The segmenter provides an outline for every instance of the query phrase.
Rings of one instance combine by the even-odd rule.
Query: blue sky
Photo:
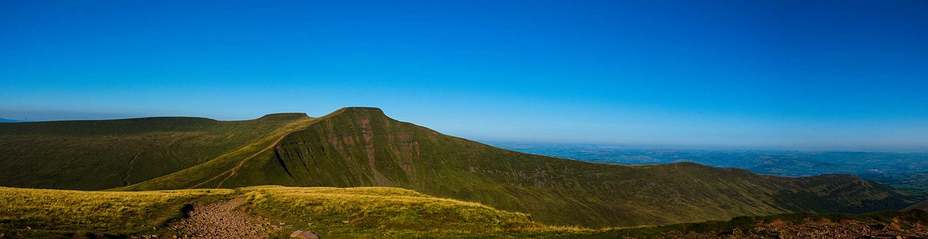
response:
[[[317,117],[343,106],[377,106],[395,118],[427,126],[450,134],[482,140],[740,147],[796,149],[887,150],[928,150],[928,13],[928,1],[360,1],[35,1],[0,1],[0,117],[31,120],[84,119],[176,115],[202,116],[220,119],[247,119],[274,112],[306,112]]]

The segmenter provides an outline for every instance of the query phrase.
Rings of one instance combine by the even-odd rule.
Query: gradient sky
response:
[[[449,134],[489,141],[512,141],[705,146],[793,149],[869,150],[928,150],[928,13],[928,1],[400,1],[365,2],[343,1],[82,1],[0,0],[0,117],[27,120],[82,119],[177,115],[246,120],[268,113],[297,111],[319,116],[343,106],[374,106],[382,108],[392,117],[430,127]]]

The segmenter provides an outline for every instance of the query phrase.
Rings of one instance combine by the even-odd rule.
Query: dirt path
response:
[[[129,179],[130,175],[130,173],[133,169],[134,162],[138,159],[141,154],[141,152],[134,154],[134,156],[128,162],[128,167],[123,178],[122,177],[123,185],[123,186],[127,186],[130,185]]]
[[[271,150],[276,148],[279,143],[287,136],[285,135],[280,137],[268,146],[255,153],[248,157],[238,162],[235,167],[234,167],[219,175],[227,174],[228,175],[217,184],[216,188],[221,188],[224,183],[230,178],[236,175],[240,168],[248,161],[267,151]]]
[[[225,181],[236,175],[239,169],[248,161],[269,150],[273,149],[288,135],[293,132],[306,128],[312,121],[311,119],[301,120],[287,125],[282,128],[282,132],[273,134],[274,140],[268,145],[256,152],[238,161],[235,166],[215,176],[197,184],[189,188],[199,188],[207,184],[216,180],[220,180],[214,188],[221,188]]]
[[[174,232],[177,238],[195,238],[204,239],[235,238],[250,239],[267,238],[269,233],[276,231],[280,229],[277,225],[270,224],[268,220],[248,214],[241,206],[245,204],[244,198],[236,198],[226,201],[203,205],[195,205],[186,218],[169,225],[169,229]]]

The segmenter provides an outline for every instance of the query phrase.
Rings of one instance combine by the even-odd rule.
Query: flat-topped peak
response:
[[[325,117],[331,117],[341,115],[367,115],[368,117],[372,116],[377,117],[387,117],[385,113],[379,108],[373,107],[346,107],[336,110]]]
[[[379,113],[383,114],[383,112],[380,108],[372,107],[345,107],[335,111],[338,112],[367,112],[371,113],[371,112],[375,113]]]
[[[272,120],[289,119],[308,118],[309,116],[305,113],[292,112],[290,113],[274,113],[265,115],[259,118],[259,119],[266,120]]]
[[[353,121],[359,120],[364,121],[396,121],[384,113],[384,111],[379,108],[371,107],[343,107],[333,112],[318,118],[313,121],[316,122],[324,122],[348,120]]]

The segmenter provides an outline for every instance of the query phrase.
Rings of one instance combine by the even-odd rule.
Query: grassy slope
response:
[[[99,232],[111,234],[124,234],[147,230],[162,225],[170,219],[181,216],[181,207],[205,196],[226,196],[234,191],[229,189],[166,191],[127,192],[97,192],[45,189],[25,189],[0,187],[0,201],[4,202],[0,207],[0,231],[5,231],[30,227],[36,231],[31,233],[80,232]]]
[[[202,118],[171,118],[167,117],[118,120],[11,123],[0,124],[0,168],[5,172],[0,175],[0,185],[22,187],[82,189],[101,189],[127,185],[147,180],[199,164],[248,144],[289,123],[309,119],[303,114],[279,114],[246,121],[218,121]]]
[[[240,167],[251,161],[267,158],[266,154],[273,153],[275,146],[288,134],[305,128],[312,120],[308,118],[303,118],[279,127],[257,139],[235,150],[219,156],[207,162],[140,183],[113,189],[117,190],[153,190],[169,188],[175,189],[205,187],[218,187],[223,185],[228,178],[238,175]]]
[[[267,217],[285,221],[287,225],[297,225],[305,230],[312,230],[332,238],[385,237],[408,238],[412,236],[434,236],[449,237],[465,235],[501,235],[532,231],[543,231],[544,226],[533,222],[524,214],[497,210],[480,204],[433,197],[410,190],[394,188],[304,188],[282,187],[251,187],[242,189],[257,213]],[[281,233],[286,233],[293,230],[285,230]]]
[[[214,183],[199,184],[203,187],[228,187],[273,184],[309,186],[394,186],[412,189],[433,195],[483,203],[500,209],[530,213],[544,223],[595,226],[625,226],[719,220],[745,215],[764,215],[788,212],[852,212],[903,207],[907,203],[887,188],[847,176],[827,176],[807,178],[781,178],[756,175],[743,170],[719,169],[692,164],[633,167],[594,164],[512,152],[458,138],[443,135],[429,129],[388,118],[377,108],[346,108],[316,120],[303,130],[289,134],[275,148],[245,163],[221,185]],[[138,188],[187,188],[194,182],[205,182],[214,175],[178,173],[140,184]]]
[[[285,228],[276,237],[285,238],[292,230],[313,230],[328,238],[485,237],[491,238],[543,234],[547,235],[588,233],[589,230],[546,227],[531,221],[527,215],[497,210],[480,204],[432,197],[409,190],[394,188],[299,188],[265,186],[230,189],[196,189],[165,191],[123,192],[97,192],[39,189],[0,188],[0,199],[5,202],[0,208],[0,233],[14,234],[23,233],[31,237],[49,237],[55,235],[98,233],[114,235],[149,234],[165,233],[165,223],[182,215],[181,208],[195,201],[225,200],[234,197],[244,197],[248,200],[247,209],[276,223],[285,222]],[[24,230],[27,226],[33,230]]]
[[[160,234],[166,238],[170,237],[165,225],[182,216],[182,207],[197,202],[205,203],[239,197],[247,198],[246,210],[269,219],[273,224],[284,223],[283,229],[271,238],[287,238],[290,231],[309,230],[319,233],[325,238],[624,238],[663,238],[667,235],[685,235],[691,233],[710,235],[729,233],[734,229],[747,230],[760,224],[782,221],[789,223],[800,223],[810,220],[817,221],[821,218],[836,222],[848,219],[872,223],[888,223],[910,225],[928,222],[928,214],[923,211],[891,212],[863,215],[816,215],[798,214],[757,217],[740,217],[730,221],[707,222],[650,227],[593,229],[554,227],[538,224],[525,214],[503,211],[475,203],[433,197],[406,189],[377,187],[363,188],[316,188],[260,186],[232,189],[198,189],[132,192],[113,192],[40,189],[0,188],[0,233],[12,236],[19,235],[26,238],[63,238],[90,233],[114,236],[146,234]]]

